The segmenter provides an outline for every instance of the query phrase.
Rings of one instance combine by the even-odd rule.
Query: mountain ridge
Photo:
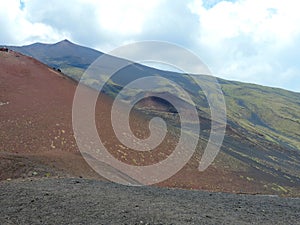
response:
[[[96,49],[94,49],[90,47],[82,46],[73,42],[68,39],[64,39],[55,43],[50,43],[36,42],[32,44],[24,45],[20,46],[8,45],[7,46],[9,49],[17,51],[28,56],[34,57],[32,52],[26,52],[26,49],[38,45],[39,47],[44,46],[60,46],[65,45],[74,46],[78,47],[79,46],[91,51],[95,52],[96,55],[100,56],[107,53],[105,53]],[[264,88],[272,88],[270,89],[281,91],[279,90],[285,91],[292,92],[300,95],[300,92],[283,88],[279,87],[264,85],[256,83],[249,82],[245,82],[238,80],[233,80],[229,79],[221,78],[221,76],[214,75],[217,79],[219,81],[223,82],[227,82],[239,84],[247,84]],[[143,66],[141,67],[146,67],[152,69],[163,72],[170,72],[176,74],[182,74],[182,73],[174,71],[157,68],[146,65],[136,63],[132,62],[135,64]],[[197,74],[188,74],[193,76],[193,75],[197,76]],[[48,65],[48,63],[44,62],[44,63]],[[206,75],[207,74],[200,74],[202,75]],[[114,57],[116,56],[111,56]],[[128,59],[123,59],[126,60]]]

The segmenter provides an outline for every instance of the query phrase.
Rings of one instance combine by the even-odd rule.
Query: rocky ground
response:
[[[102,181],[74,178],[44,178],[40,179],[32,179],[5,181],[0,182],[0,224],[240,224],[300,224],[300,198],[281,198],[274,196],[252,195],[243,195],[220,193],[212,193],[200,191],[193,191],[152,187],[130,187]]]

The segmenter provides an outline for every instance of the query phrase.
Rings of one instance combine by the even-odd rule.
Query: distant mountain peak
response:
[[[73,43],[67,39],[65,39],[56,43],[57,44],[75,44]]]

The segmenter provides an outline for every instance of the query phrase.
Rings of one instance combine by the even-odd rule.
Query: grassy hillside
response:
[[[230,120],[253,132],[256,132],[267,140],[288,148],[300,149],[300,93],[289,92],[285,90],[255,85],[236,82],[231,82],[223,81],[222,86],[226,99],[228,116]]]

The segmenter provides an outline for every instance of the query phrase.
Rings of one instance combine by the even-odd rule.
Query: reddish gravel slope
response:
[[[0,179],[13,178],[31,176],[32,174],[41,175],[49,174],[54,175],[73,175],[95,177],[99,177],[85,162],[78,151],[76,143],[73,134],[71,121],[72,119],[72,103],[73,97],[77,84],[56,71],[49,68],[35,59],[24,56],[16,52],[0,52],[0,119],[1,117],[0,126],[0,164],[1,168],[0,175]],[[109,101],[104,96],[103,101]],[[72,161],[76,163],[70,163]]]
[[[34,59],[10,50],[9,52],[0,52],[0,176],[0,180],[36,176],[65,176],[104,179],[90,168],[81,155],[76,144],[72,128],[72,103],[77,83]],[[251,193],[278,193],[263,188],[265,176],[259,180],[253,180],[243,179],[249,175],[245,172],[235,173],[224,165],[216,163],[202,173],[197,170],[199,159],[199,153],[196,153],[190,162],[177,174],[159,185],[173,187],[211,190],[212,191],[244,192]],[[162,144],[155,150],[143,153],[123,148],[115,136],[109,120],[112,101],[109,97],[101,94],[96,107],[96,118],[98,130],[101,139],[105,140],[106,146],[115,157],[124,162],[134,165],[148,165],[166,158],[172,151],[178,140],[173,135],[169,134]],[[148,136],[147,120],[137,112],[133,112],[131,119],[132,129],[138,137],[143,138]],[[93,90],[86,88],[87,97]],[[218,159],[222,157],[226,160],[221,152]]]

